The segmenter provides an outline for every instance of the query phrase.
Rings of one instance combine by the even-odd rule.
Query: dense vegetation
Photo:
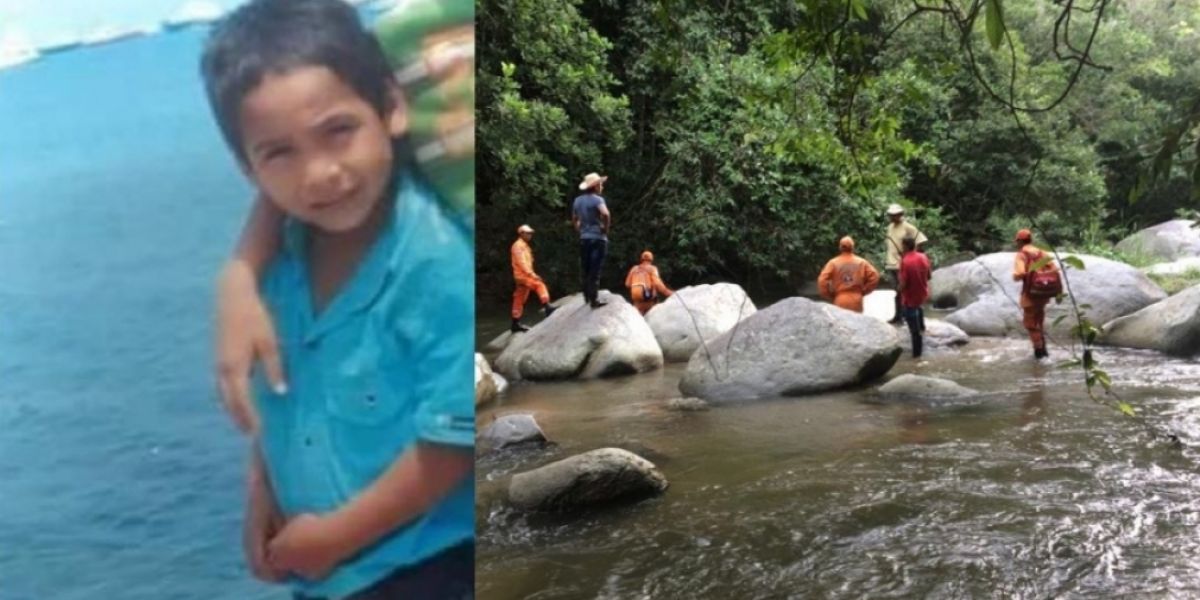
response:
[[[481,298],[497,300],[511,289],[507,250],[521,222],[535,227],[538,267],[556,296],[578,290],[578,258],[568,210],[578,181],[590,170],[611,175],[605,193],[615,217],[605,285],[619,289],[624,270],[644,247],[656,251],[663,274],[673,286],[719,278],[756,288],[807,281],[834,252],[840,235],[855,235],[864,256],[880,262],[884,206],[899,201],[931,239],[934,258],[999,250],[1032,216],[1057,244],[1097,250],[1131,230],[1168,219],[1190,207],[1196,154],[1191,141],[1200,80],[1200,0],[1090,1],[1052,0],[788,0],[481,0],[477,3],[478,67],[477,254]]]

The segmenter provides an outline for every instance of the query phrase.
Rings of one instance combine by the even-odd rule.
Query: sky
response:
[[[4,65],[6,59],[25,55],[28,50],[82,40],[100,32],[114,33],[118,31],[156,29],[166,20],[197,14],[224,14],[248,0],[0,0],[0,68]],[[387,3],[392,6],[404,5],[402,0]],[[348,0],[356,5],[362,1]]]
[[[0,47],[30,45],[36,47],[67,40],[75,40],[101,29],[145,28],[157,25],[180,12],[186,5],[211,4],[225,12],[245,0],[0,0]]]

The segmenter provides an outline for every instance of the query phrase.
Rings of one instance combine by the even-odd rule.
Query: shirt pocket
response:
[[[408,362],[405,348],[391,343],[386,332],[390,332],[368,314],[359,327],[346,327],[330,334],[326,349],[326,364],[330,366],[323,375],[326,409],[334,425],[366,429],[391,426],[404,417],[404,411],[411,412],[410,402],[412,395],[411,385],[405,385],[405,380],[409,378],[405,366]]]
[[[327,429],[331,454],[330,461],[336,472],[335,477],[344,496],[351,497],[372,482],[387,469],[413,440],[413,394],[410,386],[398,385],[397,375],[379,369],[355,374],[342,376],[327,382],[325,404],[328,416]]]
[[[328,386],[326,397],[326,408],[337,424],[353,427],[385,427],[395,422],[399,413],[407,402],[402,389],[389,383],[385,374],[376,373],[340,379]]]

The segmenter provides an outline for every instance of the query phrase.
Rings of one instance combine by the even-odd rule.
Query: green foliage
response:
[[[1168,294],[1172,295],[1189,288],[1200,284],[1200,270],[1196,269],[1189,269],[1183,273],[1177,275],[1163,274],[1148,274],[1147,276]]]
[[[1066,89],[1075,63],[1059,59],[1051,42],[1060,7],[1037,0],[977,0],[954,4],[968,23],[965,37],[944,13],[911,14],[915,5],[867,0],[656,0],[482,0],[477,4],[479,253],[480,293],[508,294],[507,249],[517,225],[528,222],[537,229],[538,266],[556,295],[577,289],[576,242],[567,222],[576,182],[590,170],[611,175],[605,191],[615,219],[605,284],[618,289],[626,267],[644,247],[655,250],[664,276],[676,286],[711,279],[799,283],[813,277],[844,235],[855,236],[861,253],[878,264],[882,259],[883,206],[899,201],[928,238],[933,262],[965,251],[980,253],[1011,248],[1012,234],[1035,219],[1047,243],[1139,265],[1140,257],[1120,256],[1110,244],[1128,231],[1168,219],[1191,203],[1190,180],[1197,168],[1195,129],[1177,125],[1199,85],[1200,0],[1163,0],[1109,5],[1092,50],[1092,61],[1111,69],[1085,68],[1063,103],[1053,111],[1015,114],[994,100],[988,89],[1022,106],[1046,106]],[[1159,160],[1158,179],[1139,172],[1166,133],[1177,132],[1174,151]]]

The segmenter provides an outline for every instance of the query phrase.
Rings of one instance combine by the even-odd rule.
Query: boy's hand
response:
[[[290,520],[278,534],[268,543],[268,558],[274,569],[293,572],[309,580],[321,580],[345,558],[342,546],[343,537],[339,534],[330,518],[311,514],[300,514]]]
[[[252,478],[247,503],[247,510],[243,524],[243,548],[247,562],[253,575],[260,580],[274,583],[283,581],[287,574],[285,570],[277,569],[267,560],[268,543],[284,525],[284,520],[264,479]]]
[[[250,391],[249,378],[255,359],[261,360],[268,380],[277,393],[286,393],[286,387],[274,329],[269,315],[258,293],[255,275],[246,264],[236,260],[226,266],[219,278],[217,304],[217,334],[216,351],[217,377],[222,400],[238,427],[245,432],[257,432],[258,419],[253,406]]]

